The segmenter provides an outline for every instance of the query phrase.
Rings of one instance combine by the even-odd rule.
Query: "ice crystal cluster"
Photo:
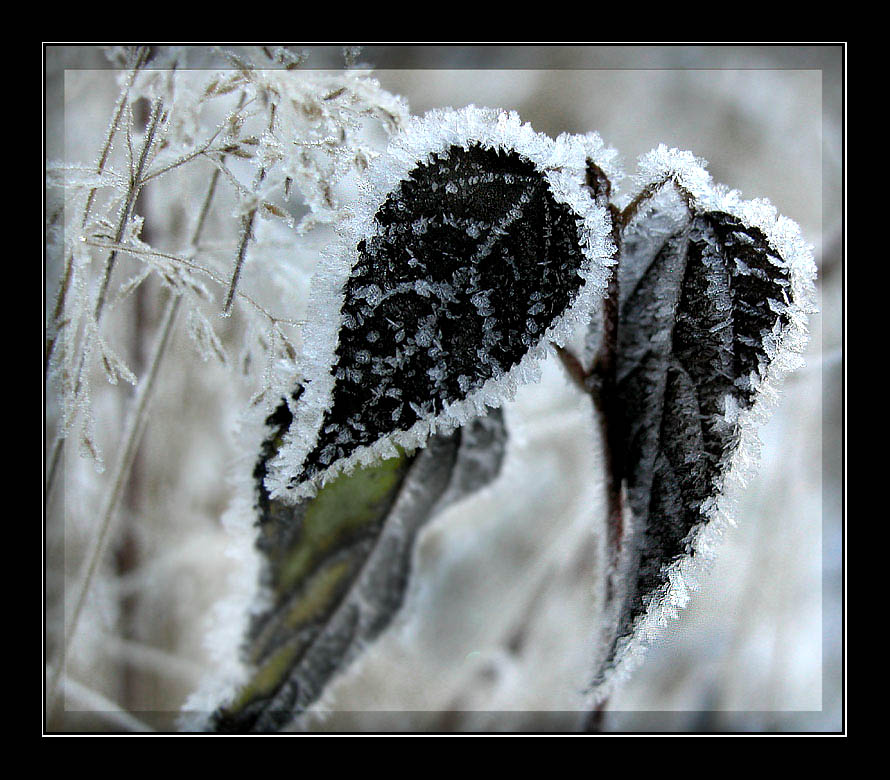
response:
[[[95,434],[91,399],[97,366],[110,384],[139,381],[102,323],[131,301],[148,280],[159,281],[185,311],[185,328],[203,358],[243,365],[249,361],[256,397],[263,396],[273,382],[276,362],[291,360],[299,345],[298,323],[306,301],[283,313],[311,262],[293,255],[288,263],[278,259],[283,251],[301,251],[293,239],[342,220],[346,213],[333,183],[365,169],[376,152],[366,136],[369,125],[394,133],[408,117],[404,102],[383,90],[365,71],[298,71],[302,59],[283,49],[240,52],[221,50],[208,58],[218,69],[188,71],[189,66],[208,67],[187,47],[149,51],[142,46],[135,51],[109,51],[110,58],[121,61],[121,93],[96,164],[49,161],[49,262],[63,266],[47,326],[47,372],[62,405],[58,441],[72,439],[83,453],[102,463],[102,446]],[[150,237],[154,229],[135,209],[146,191],[182,209],[186,228],[172,245],[154,245]],[[229,316],[237,307],[248,330],[232,355],[219,333],[218,310]],[[217,238],[236,239],[222,249]]]

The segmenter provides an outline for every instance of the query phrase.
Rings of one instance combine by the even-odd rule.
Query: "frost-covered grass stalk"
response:
[[[131,47],[106,51],[116,69],[67,73],[65,99],[83,103],[65,127],[64,157],[47,165],[46,486],[48,573],[47,702],[50,729],[271,731],[334,728],[364,670],[421,646],[439,669],[425,701],[407,674],[364,692],[384,711],[403,700],[431,711],[410,724],[394,716],[392,729],[448,728],[435,711],[522,710],[513,698],[484,695],[486,675],[502,676],[525,651],[551,687],[558,729],[594,727],[603,705],[687,597],[753,466],[757,437],[783,373],[797,366],[813,304],[813,254],[795,225],[762,200],[748,201],[713,181],[703,160],[663,145],[643,156],[629,185],[617,154],[594,132],[550,138],[504,107],[440,109],[415,117],[345,51],[345,68],[309,70],[305,54],[288,47],[229,49]],[[524,542],[536,555],[514,603],[473,605],[442,584],[446,571],[484,567],[507,526],[537,514]],[[572,620],[587,637],[582,647],[560,645],[560,616],[541,607],[567,582],[585,598]],[[483,623],[504,657],[452,645],[448,615]],[[560,459],[571,459],[581,477],[571,482]],[[418,620],[433,615],[444,622],[425,632]],[[550,453],[563,428],[574,434]]]
[[[49,517],[67,525],[48,525],[49,540],[64,538],[69,560],[79,558],[81,575],[66,580],[67,618],[62,636],[49,637],[51,703],[64,676],[62,659],[75,654],[83,619],[96,620],[97,575],[108,570],[108,543],[118,543],[120,521],[146,427],[163,428],[155,397],[167,353],[177,344],[181,324],[201,363],[221,365],[221,373],[184,377],[178,391],[216,400],[222,396],[233,409],[261,402],[271,385],[276,364],[291,362],[300,346],[299,322],[306,307],[305,283],[313,231],[341,220],[345,213],[332,183],[366,166],[373,153],[374,137],[395,131],[407,115],[405,107],[360,70],[295,73],[302,55],[281,49],[233,52],[138,48],[108,52],[119,70],[88,74],[106,85],[118,74],[119,93],[95,160],[48,161],[48,299],[55,301],[48,313],[45,358],[50,415],[47,420],[47,496]],[[208,490],[226,495],[226,475],[220,472]],[[79,128],[69,126],[70,144],[80,146]],[[82,491],[95,501],[87,506],[71,498]],[[218,420],[223,436],[233,420]],[[66,86],[70,93],[79,87],[76,76]],[[156,225],[146,220],[147,211],[158,215]],[[175,425],[189,425],[179,412]],[[188,70],[214,64],[217,70]],[[136,388],[128,394],[119,380]],[[109,415],[121,422],[108,427]],[[82,556],[71,554],[83,544]],[[224,377],[225,387],[212,387]]]

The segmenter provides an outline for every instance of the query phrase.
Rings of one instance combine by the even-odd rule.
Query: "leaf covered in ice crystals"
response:
[[[259,533],[257,545],[263,561],[263,596],[250,624],[243,649],[250,674],[238,691],[212,714],[206,728],[221,732],[276,731],[289,724],[317,700],[331,680],[390,624],[401,606],[408,588],[415,537],[427,521],[453,502],[485,486],[498,475],[504,456],[506,432],[499,409],[448,436],[433,436],[426,449],[412,456],[404,452],[335,478],[311,498],[292,504],[271,498],[263,484],[266,463],[273,456],[290,421],[289,407],[283,401],[267,421],[268,434],[255,470]]]
[[[631,539],[626,539],[628,578],[615,641],[631,636],[639,618],[654,606],[671,608],[682,602],[683,576],[671,571],[680,560],[696,555],[698,533],[716,514],[731,475],[736,472],[758,418],[752,412],[781,371],[793,366],[792,356],[803,347],[813,269],[811,257],[796,232],[781,250],[767,231],[781,238],[773,209],[757,201],[747,211],[730,198],[725,201],[734,213],[722,210],[717,196],[707,209],[684,192],[678,203],[660,205],[632,222],[624,232],[619,277],[620,298],[617,361],[617,392],[621,409],[621,465],[633,518]]]
[[[534,133],[514,115],[469,109],[418,121],[390,157],[394,160],[414,159],[394,176],[383,167],[384,189],[367,186],[373,197],[356,206],[360,215],[345,232],[352,242],[319,273],[315,299],[338,307],[336,315],[317,304],[318,314],[306,329],[314,361],[303,373],[307,396],[293,411],[298,421],[288,436],[293,445],[274,467],[276,491],[307,495],[340,471],[393,454],[395,444],[412,450],[437,431],[450,431],[509,397],[516,384],[531,380],[550,343],[564,340],[573,321],[587,314],[601,290],[611,251],[608,216],[583,187],[583,171],[590,140],[568,136],[555,140]],[[315,322],[327,317],[338,322],[333,335]],[[466,136],[458,142],[450,122]]]

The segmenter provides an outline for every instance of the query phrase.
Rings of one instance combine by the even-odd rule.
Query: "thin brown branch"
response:
[[[127,195],[120,216],[115,236],[115,243],[119,243],[122,239],[132,216],[135,204],[141,190],[140,183],[149,154],[153,145],[162,114],[163,101],[157,100],[153,105],[138,161],[131,175]],[[94,317],[98,324],[104,307],[108,288],[113,270],[116,263],[117,253],[113,250],[106,260],[104,271],[94,309]]]
[[[148,172],[140,181],[140,186],[143,186],[150,181],[163,175],[201,156],[216,152],[223,153],[224,149],[213,149],[213,144],[222,131],[221,126],[203,145],[184,155],[156,170]]]
[[[589,374],[584,368],[580,360],[570,350],[555,344],[554,345],[556,352],[568,374],[578,387],[584,391],[589,392],[587,385]]]
[[[664,177],[651,183],[642,189],[622,211],[618,212],[617,222],[621,230],[626,229],[643,207],[649,204],[654,196],[668,183],[672,183],[683,200],[690,213],[694,212],[695,197],[689,190],[678,181],[675,175],[669,174]]]
[[[241,234],[234,268],[229,285],[223,310],[223,315],[228,317],[231,313],[232,305],[234,300],[242,271],[248,245],[253,233],[253,226],[256,214],[256,209],[253,209],[242,218]]]
[[[253,236],[253,228],[257,210],[255,206],[242,220],[241,236],[235,263],[225,303],[223,309],[223,316],[230,316],[235,294],[241,275],[247,251],[248,244]],[[269,133],[274,132],[276,112],[274,103],[270,106]],[[260,167],[254,186],[255,191],[266,177],[266,167]]]
[[[147,247],[124,244],[115,244],[107,242],[87,241],[86,245],[106,249],[113,249],[118,252],[129,254],[137,258],[156,258],[169,261],[195,272],[204,275],[223,287],[228,281],[220,276],[211,269],[180,256]],[[235,294],[239,299],[247,303],[268,320],[270,324],[298,326],[302,324],[302,321],[279,317],[271,313],[250,295],[239,289]]]

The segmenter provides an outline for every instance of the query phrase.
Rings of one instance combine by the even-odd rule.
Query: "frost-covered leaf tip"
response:
[[[609,216],[584,186],[587,159],[608,165],[611,157],[597,136],[559,136],[556,140],[535,132],[514,113],[472,108],[436,111],[413,121],[368,171],[355,216],[321,264],[313,285],[302,376],[305,391],[293,408],[294,419],[280,456],[270,464],[267,484],[275,495],[308,496],[339,471],[395,455],[395,444],[413,450],[438,430],[446,433],[509,398],[517,385],[536,378],[536,368],[551,342],[562,344],[577,319],[589,317],[592,304],[602,296],[612,252]]]

